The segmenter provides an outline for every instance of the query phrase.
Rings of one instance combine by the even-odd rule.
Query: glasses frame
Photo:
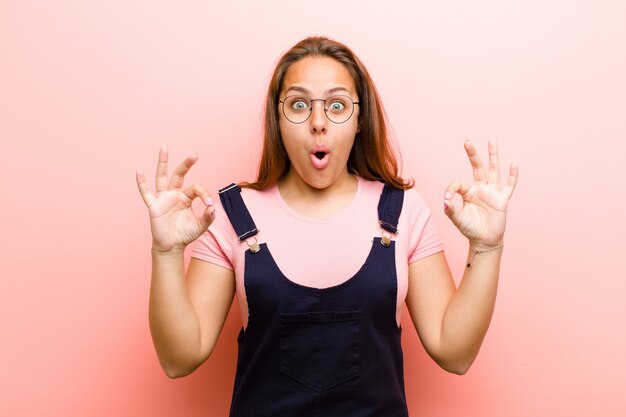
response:
[[[294,124],[301,124],[306,122],[311,116],[313,109],[313,101],[321,101],[324,103],[323,107],[326,118],[330,121],[335,124],[342,124],[347,122],[351,118],[354,113],[354,105],[361,104],[357,101],[353,101],[351,97],[346,95],[338,94],[340,95],[334,95],[326,99],[301,99],[304,101],[309,101],[309,114],[303,121],[299,122],[295,122],[290,119],[287,115],[285,111],[285,101],[294,95],[287,96],[282,100],[279,99],[279,101],[282,105],[282,112],[286,119],[290,122]],[[333,121],[328,115],[328,109],[326,106],[326,102],[331,99],[336,97],[344,97],[348,98],[353,105],[352,110],[349,116],[344,121],[340,122]]]

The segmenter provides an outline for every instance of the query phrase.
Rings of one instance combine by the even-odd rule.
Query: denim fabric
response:
[[[261,243],[259,252],[245,251],[244,282],[249,314],[248,327],[240,331],[237,370],[230,413],[231,417],[408,417],[404,387],[401,330],[396,323],[397,282],[395,266],[395,240],[386,247],[380,237],[374,237],[371,250],[363,266],[354,276],[339,285],[321,289],[300,285],[288,279],[281,271],[271,254],[267,243]],[[243,201],[239,187],[234,185],[219,194],[235,232],[240,236],[257,229]],[[396,233],[403,200],[403,191],[385,185],[378,208],[380,224],[387,232]]]

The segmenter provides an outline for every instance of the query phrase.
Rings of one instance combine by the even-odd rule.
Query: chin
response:
[[[330,187],[337,182],[340,176],[328,169],[322,170],[317,170],[312,168],[306,167],[303,170],[293,166],[294,170],[293,174],[297,174],[295,178],[298,178],[298,182],[302,183],[311,188],[317,190],[324,190]]]
[[[325,189],[332,185],[333,182],[328,180],[313,180],[304,182],[311,187],[316,189],[321,190]]]
[[[329,187],[335,183],[337,179],[328,176],[317,172],[317,175],[313,175],[307,178],[303,178],[304,182],[309,186],[316,189],[321,190],[325,189]]]

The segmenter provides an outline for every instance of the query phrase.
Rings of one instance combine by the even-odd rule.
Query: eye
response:
[[[308,109],[308,106],[306,101],[302,99],[296,99],[291,102],[290,106],[293,110],[300,111]]]
[[[331,103],[328,105],[328,109],[332,112],[339,112],[343,111],[346,107],[345,100],[341,98],[334,98],[328,101]]]

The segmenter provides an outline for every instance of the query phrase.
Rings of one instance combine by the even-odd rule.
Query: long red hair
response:
[[[256,181],[251,183],[242,183],[241,186],[262,190],[272,187],[290,170],[290,161],[283,144],[279,126],[278,101],[284,77],[292,64],[307,56],[333,58],[344,65],[353,78],[359,99],[359,129],[347,163],[349,172],[366,179],[385,182],[399,189],[410,189],[413,185],[413,181],[406,181],[399,176],[398,161],[389,140],[384,111],[381,100],[374,84],[364,65],[348,47],[336,41],[323,37],[308,37],[295,45],[282,56],[276,66],[269,85],[265,105],[264,138],[263,149]]]

